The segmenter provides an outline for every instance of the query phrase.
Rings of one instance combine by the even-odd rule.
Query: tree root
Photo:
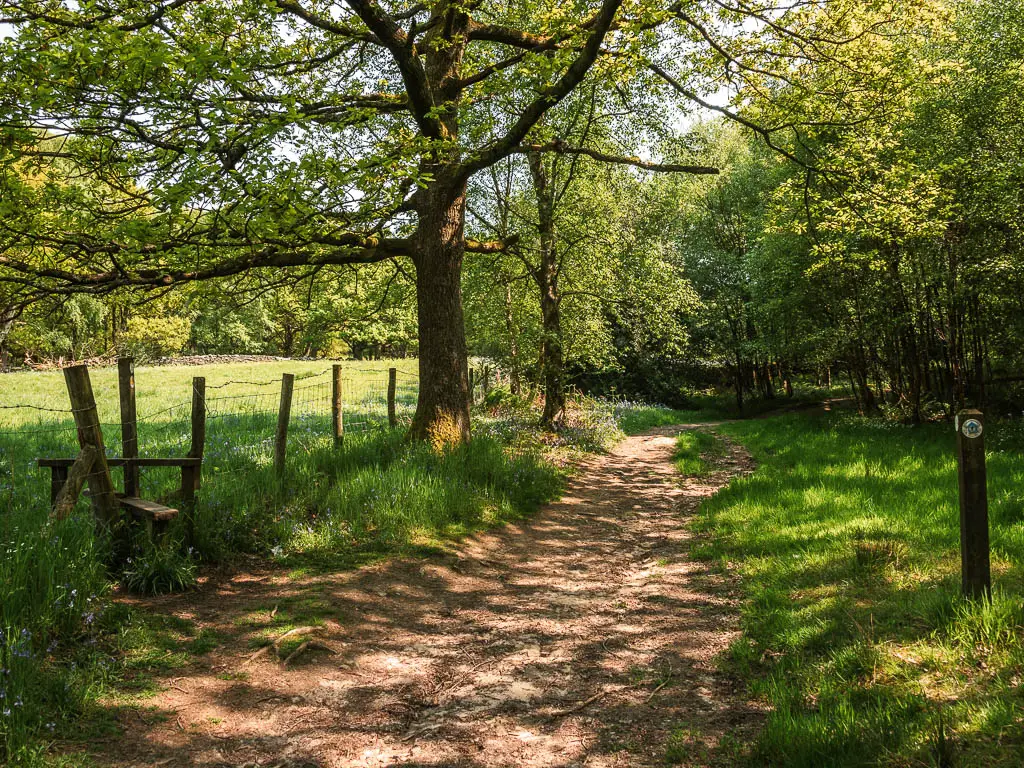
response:
[[[295,628],[284,633],[270,643],[259,649],[247,659],[243,666],[247,666],[260,657],[267,654],[273,649],[276,655],[280,658],[280,649],[282,642],[290,638],[307,636],[317,632],[321,627],[309,626]],[[283,661],[286,664],[301,652],[312,646],[335,653],[333,649],[320,643],[305,641]]]

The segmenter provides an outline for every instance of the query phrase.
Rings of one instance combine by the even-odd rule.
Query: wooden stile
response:
[[[53,500],[52,509],[52,517],[59,520],[65,518],[73,511],[87,478],[95,463],[97,453],[95,447],[90,445],[83,448],[70,468],[64,472],[65,482]]]
[[[206,390],[205,377],[193,377],[193,393],[191,409],[191,444],[188,457],[200,459],[204,457],[207,412],[206,414],[205,394]],[[194,497],[194,491],[199,489],[201,484],[201,464],[191,472],[191,484]],[[185,494],[185,483],[183,479],[183,497]]]

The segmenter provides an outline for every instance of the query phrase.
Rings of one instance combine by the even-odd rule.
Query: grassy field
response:
[[[69,730],[103,735],[118,704],[128,692],[135,708],[152,672],[183,664],[216,646],[217,638],[198,636],[186,622],[174,627],[109,600],[117,581],[148,589],[194,579],[198,565],[249,555],[272,561],[298,578],[312,570],[345,568],[400,552],[432,552],[467,532],[528,514],[559,493],[566,469],[549,459],[558,452],[598,449],[614,431],[609,408],[582,419],[551,444],[541,441],[535,415],[491,409],[476,414],[477,434],[471,446],[441,452],[405,441],[403,431],[386,429],[386,369],[396,362],[346,363],[346,438],[340,450],[332,444],[330,420],[328,362],[316,362],[218,366],[139,368],[136,372],[141,454],[156,456],[183,455],[188,445],[192,376],[205,375],[209,416],[203,476],[191,537],[180,522],[171,531],[171,544],[157,550],[140,542],[128,560],[112,555],[110,539],[96,533],[85,499],[66,521],[48,520],[49,478],[33,465],[38,456],[74,456],[77,442],[60,372],[0,376],[0,405],[33,405],[37,408],[0,409],[0,707],[0,762],[31,766],[84,763],[54,757],[49,743]],[[286,475],[279,479],[269,462],[281,373],[285,371],[297,374]],[[116,371],[99,368],[92,376],[109,454],[120,452]],[[415,404],[415,361],[399,361],[399,416],[408,419]],[[178,482],[172,471],[142,470],[143,496],[166,499]]]
[[[778,766],[1018,766],[1024,764],[1024,437],[1021,424],[991,424],[987,429],[994,598],[992,604],[966,602],[959,597],[959,537],[954,432],[949,425],[908,427],[846,415],[793,415],[725,424],[717,430],[748,447],[759,465],[754,475],[735,481],[702,507],[697,524],[703,540],[698,555],[738,572],[744,596],[743,636],[723,662],[772,708],[751,757],[754,764]],[[693,439],[679,447],[678,460],[696,466],[708,440]]]

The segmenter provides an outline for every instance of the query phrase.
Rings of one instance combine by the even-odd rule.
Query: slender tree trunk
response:
[[[742,359],[740,354],[737,350],[736,355],[736,367],[734,380],[735,388],[735,394],[738,412],[741,416],[744,411],[744,380]]]
[[[565,413],[564,366],[560,310],[561,298],[558,282],[558,270],[555,235],[553,188],[550,184],[540,153],[530,153],[528,158],[537,204],[540,265],[535,274],[540,294],[543,330],[542,349],[545,403],[542,421],[549,429],[558,429],[563,425]]]
[[[520,374],[520,359],[518,339],[519,333],[514,320],[511,283],[506,281],[504,303],[506,327],[509,339],[510,369],[510,390],[513,395],[520,395],[522,390]]]

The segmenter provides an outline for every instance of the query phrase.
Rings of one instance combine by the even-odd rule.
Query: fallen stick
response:
[[[656,687],[652,691],[648,698],[646,703],[649,703],[659,691],[663,688],[670,682],[671,678],[667,678]]]
[[[578,712],[584,709],[607,694],[620,692],[637,687],[634,685],[627,685],[619,688],[611,689],[606,689],[567,709],[556,711],[547,717],[551,719],[562,717]]]
[[[293,660],[303,653],[304,651],[308,649],[310,644],[309,641],[304,641],[284,659],[283,664],[285,667]]]

